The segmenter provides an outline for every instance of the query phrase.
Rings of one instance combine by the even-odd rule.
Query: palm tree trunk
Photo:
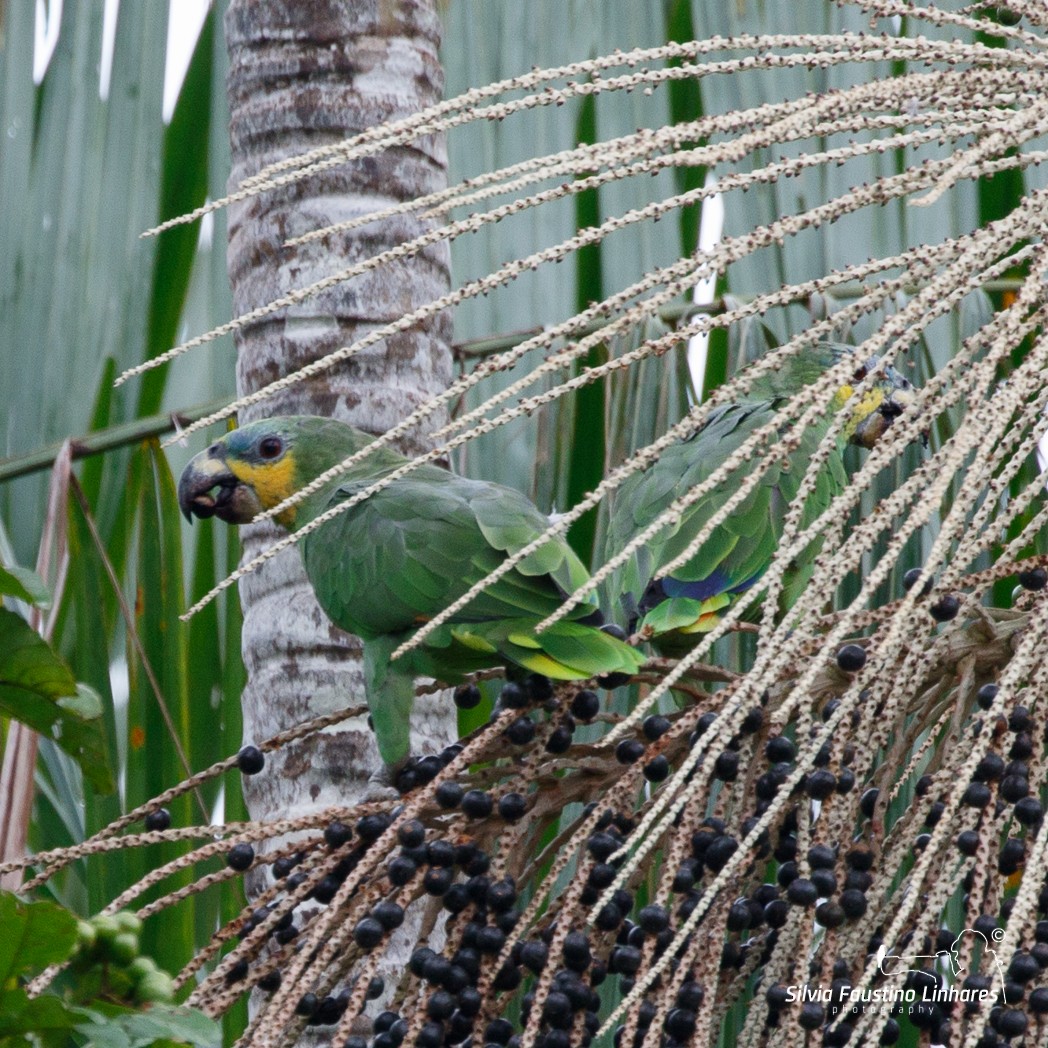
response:
[[[433,0],[401,0],[380,4],[324,0],[231,0],[225,20],[230,59],[229,88],[233,186],[270,163],[346,137],[379,122],[404,116],[438,100],[444,83],[438,57],[440,27]],[[363,227],[363,231],[291,249],[282,246],[289,236],[438,189],[446,183],[446,152],[442,138],[426,138],[404,148],[327,171],[293,187],[263,194],[231,210],[228,264],[236,314],[268,302],[287,290],[418,234],[414,219],[402,219]],[[260,740],[295,723],[363,700],[358,643],[333,627],[319,609],[293,549],[242,582],[243,650],[248,676],[243,705],[246,740]],[[238,389],[244,394],[295,370],[448,290],[448,252],[439,247],[400,267],[373,272],[238,334]],[[375,434],[388,429],[421,401],[446,385],[450,374],[450,317],[441,317],[257,406],[250,415],[317,414],[336,416]],[[254,819],[280,818],[314,806],[354,803],[380,764],[370,731],[361,721],[315,736],[271,756],[264,773],[245,780],[246,800]],[[434,751],[455,735],[450,703],[420,703],[415,750]],[[246,558],[256,554],[276,537],[271,527],[253,527],[243,533]]]

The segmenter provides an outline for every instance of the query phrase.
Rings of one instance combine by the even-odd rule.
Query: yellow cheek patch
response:
[[[880,408],[884,400],[884,391],[878,387],[874,387],[863,394],[847,419],[843,428],[843,434],[845,438],[850,440],[860,423],[864,421],[868,416]],[[852,385],[844,385],[838,389],[834,399],[834,409],[839,410],[856,391]]]
[[[276,462],[255,465],[239,460],[229,460],[227,464],[231,472],[243,483],[252,488],[263,507],[268,510],[275,506],[295,492],[295,471],[293,457],[289,452]],[[294,518],[294,507],[280,515],[281,523],[290,523]]]

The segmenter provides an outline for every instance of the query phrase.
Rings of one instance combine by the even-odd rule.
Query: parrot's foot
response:
[[[384,766],[370,776],[361,803],[396,801],[400,795],[394,784],[393,771],[388,766]]]

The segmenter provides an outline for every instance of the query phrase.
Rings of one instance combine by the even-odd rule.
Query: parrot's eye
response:
[[[278,437],[265,437],[259,444],[259,455],[264,459],[273,459],[279,456],[284,449],[283,443]]]

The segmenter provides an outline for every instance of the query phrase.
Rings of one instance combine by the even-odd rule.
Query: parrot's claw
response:
[[[393,782],[393,773],[391,769],[384,765],[370,776],[360,803],[383,802],[399,800],[400,795]]]

